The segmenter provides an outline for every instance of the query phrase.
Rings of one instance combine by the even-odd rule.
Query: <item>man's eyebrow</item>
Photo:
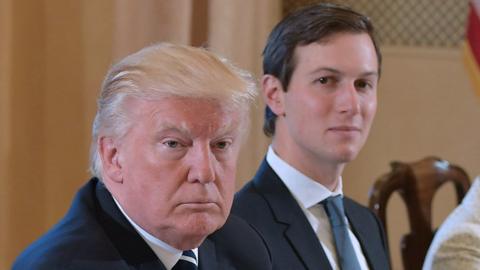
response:
[[[183,134],[187,134],[187,135],[191,134],[191,131],[186,127],[180,124],[166,123],[162,123],[157,129],[156,133],[169,132],[169,131],[174,132],[178,132]]]
[[[342,72],[334,68],[326,67],[319,67],[310,72],[310,74],[314,74],[323,71],[325,71],[336,74],[342,74]],[[361,77],[376,76],[378,77],[378,72],[376,71],[367,71],[360,74]]]
[[[368,71],[366,72],[365,72],[361,74],[360,73],[361,77],[363,77],[375,76],[377,77],[379,76],[378,72],[374,71]]]
[[[342,73],[338,70],[333,68],[327,67],[319,67],[310,72],[310,74],[314,74],[322,71],[326,71],[337,74],[341,74]]]
[[[181,124],[167,123],[162,123],[157,129],[156,134],[160,135],[161,133],[170,132],[176,132],[189,136],[193,136],[191,130],[187,127]],[[234,133],[238,131],[240,129],[236,126],[240,125],[235,123],[231,121],[220,127],[214,132],[214,136],[216,137],[220,137]]]

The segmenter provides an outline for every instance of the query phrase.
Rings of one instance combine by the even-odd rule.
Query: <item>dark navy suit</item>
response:
[[[302,210],[290,192],[268,163],[264,160],[253,180],[246,184],[235,196],[232,213],[241,217],[255,227],[264,238],[271,253],[274,269],[297,270],[307,269],[314,270],[320,269],[325,270],[332,269],[325,253],[315,233]],[[375,270],[390,269],[389,264],[388,250],[382,227],[379,221],[371,211],[348,198],[344,198],[344,207],[353,232],[358,239],[360,243],[370,269]]]
[[[87,183],[77,194],[68,213],[60,222],[42,237],[27,248],[17,259],[13,266],[13,270],[27,270],[86,269],[92,270],[117,269],[151,269],[161,270],[165,268],[158,258],[147,244],[126,219],[116,205],[110,193],[100,181],[94,178]],[[199,248],[199,269],[209,270],[240,269],[271,269],[271,258],[263,240],[253,228],[242,220],[230,215],[225,226],[208,237]]]

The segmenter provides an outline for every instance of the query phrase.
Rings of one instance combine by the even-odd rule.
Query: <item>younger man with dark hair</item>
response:
[[[263,235],[271,252],[275,269],[389,269],[387,247],[381,224],[371,211],[343,195],[342,188],[342,173],[346,164],[355,158],[367,139],[376,110],[377,98],[377,85],[380,75],[381,55],[374,36],[373,27],[368,18],[347,8],[330,4],[318,4],[300,10],[284,18],[273,30],[264,49],[264,75],[261,81],[262,92],[266,107],[264,130],[273,140],[268,152],[255,177],[235,197],[233,212],[248,221]]]

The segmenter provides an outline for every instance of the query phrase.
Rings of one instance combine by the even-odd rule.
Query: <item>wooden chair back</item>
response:
[[[470,181],[468,175],[461,167],[451,164],[447,161],[434,157],[428,157],[419,161],[410,163],[406,163],[395,161],[391,163],[391,171],[378,179],[370,191],[369,198],[369,206],[377,215],[383,224],[387,235],[386,211],[388,202],[391,196],[394,192],[398,192],[405,204],[407,209],[410,232],[402,237],[401,244],[401,253],[404,269],[415,270],[421,270],[424,259],[434,235],[434,230],[432,227],[432,201],[437,190],[443,185],[448,182],[453,183],[456,193],[457,203],[460,203],[468,190],[470,185]]]

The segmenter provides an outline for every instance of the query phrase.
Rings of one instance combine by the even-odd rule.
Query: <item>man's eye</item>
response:
[[[329,82],[329,78],[325,77],[321,77],[317,79],[318,82],[322,84],[327,84]]]
[[[359,81],[355,81],[355,87],[357,88],[361,88],[361,89],[369,87],[369,83],[368,82],[361,80],[357,80]]]
[[[226,149],[230,144],[230,142],[225,141],[221,141],[216,143],[216,148],[221,149]]]
[[[168,140],[168,141],[163,142],[163,144],[170,148],[176,148],[180,146],[180,143],[177,141],[172,140]]]
[[[322,85],[329,85],[334,86],[339,80],[340,79],[334,76],[322,76],[324,77],[320,77],[315,80],[315,83],[318,83]]]

